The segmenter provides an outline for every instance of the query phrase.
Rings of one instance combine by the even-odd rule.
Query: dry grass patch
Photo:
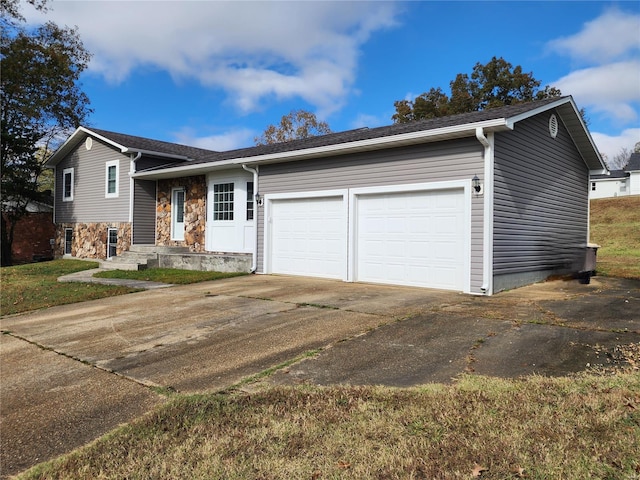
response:
[[[640,279],[640,195],[614,198],[591,200],[591,241],[600,245],[602,247],[598,250],[597,267],[599,273],[610,276]]]
[[[61,305],[125,294],[138,291],[127,287],[80,283],[61,283],[57,281],[57,277],[98,267],[98,263],[78,260],[56,260],[47,262],[27,264],[0,268],[2,294],[0,298],[0,315],[7,315]]]
[[[554,378],[532,377],[520,380],[505,380],[466,375],[455,386],[433,385],[404,390],[376,387],[279,387],[252,394],[178,396],[149,416],[57,461],[35,467],[20,479],[56,479],[157,478],[190,479],[374,478],[378,479],[433,478],[446,479],[471,478],[475,471],[484,478],[637,478],[640,474],[640,459],[636,454],[640,439],[640,375],[623,372],[614,376],[583,376],[576,378]]]
[[[101,278],[109,278],[150,281],[172,284],[188,284],[247,275],[247,273],[241,272],[226,272],[204,271],[163,268],[153,268],[139,271],[131,270],[108,270],[94,274],[94,277]]]

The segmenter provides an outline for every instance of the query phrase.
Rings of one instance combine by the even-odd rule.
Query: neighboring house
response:
[[[53,221],[53,214],[52,197],[49,203],[31,201],[27,206],[27,211],[26,215],[20,218],[15,225],[14,236],[12,244],[12,260],[14,264],[25,263],[53,258],[54,254],[53,246],[50,242],[55,238],[56,230]]]
[[[632,195],[640,195],[640,153],[633,153],[630,157],[629,161],[626,167],[621,170],[613,170],[604,174],[593,174],[590,178],[590,191],[589,193],[590,199],[605,198]]]
[[[572,98],[562,97],[447,117],[370,129],[365,128],[306,139],[223,152],[215,152],[99,130],[80,127],[46,163],[56,171],[55,220],[57,227],[57,255],[100,258],[117,255],[134,244],[176,245],[189,247],[192,252],[234,252],[252,255],[255,272],[300,275],[356,281],[438,288],[486,295],[544,279],[549,275],[580,271],[589,234],[588,203],[589,175],[607,171]]]

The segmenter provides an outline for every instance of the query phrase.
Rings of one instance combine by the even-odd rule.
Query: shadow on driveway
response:
[[[375,384],[409,386],[432,382],[450,382],[463,372],[510,377],[530,374],[565,375],[597,366],[604,368],[625,361],[614,356],[617,346],[640,342],[640,282],[596,277],[589,285],[560,281],[542,283],[487,298],[433,290],[340,282],[305,278],[256,275],[143,292],[1,318],[0,356],[2,387],[0,391],[0,470],[4,477],[79,447],[162,403],[166,397],[156,393],[165,388],[187,393],[220,391],[267,369],[308,355],[312,356],[281,369],[255,387],[273,384]]]

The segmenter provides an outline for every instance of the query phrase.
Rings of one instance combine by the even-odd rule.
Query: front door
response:
[[[171,207],[172,221],[171,238],[175,241],[183,241],[185,228],[184,227],[185,193],[185,189],[181,187],[172,189],[172,209]]]
[[[206,239],[206,250],[214,252],[243,253],[252,253],[255,241],[254,232],[254,195],[253,176],[246,172],[235,172],[231,174],[209,174],[208,181],[207,218]]]

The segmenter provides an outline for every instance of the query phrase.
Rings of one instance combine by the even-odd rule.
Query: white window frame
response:
[[[119,160],[115,160],[106,162],[105,167],[105,198],[117,198],[119,195]],[[109,171],[111,167],[115,167],[115,192],[109,192]]]
[[[67,168],[63,169],[62,180],[62,201],[73,201],[74,195],[74,168]],[[67,174],[70,174],[71,181],[70,182],[70,195],[68,196],[65,195],[67,188],[66,189],[67,184],[66,179]]]

